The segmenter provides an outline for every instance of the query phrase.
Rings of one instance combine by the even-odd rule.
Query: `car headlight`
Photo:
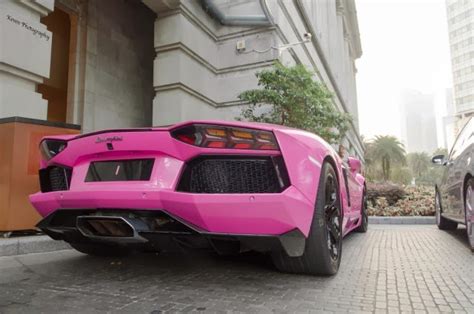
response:
[[[67,147],[67,142],[62,140],[60,140],[46,139],[41,142],[40,146],[40,150],[43,158],[47,161],[49,160],[58,154],[62,151]]]

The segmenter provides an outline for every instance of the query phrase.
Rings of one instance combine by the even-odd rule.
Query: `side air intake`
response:
[[[47,192],[58,191],[69,190],[72,174],[72,169],[67,167],[55,166],[51,166],[46,168],[39,170],[40,186],[42,193]]]

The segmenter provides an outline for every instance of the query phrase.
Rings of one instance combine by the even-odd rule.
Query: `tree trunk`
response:
[[[385,155],[382,159],[382,167],[383,177],[384,181],[388,181],[389,180],[390,172],[390,160]]]
[[[387,180],[391,179],[390,178],[391,169],[390,158],[387,158]]]

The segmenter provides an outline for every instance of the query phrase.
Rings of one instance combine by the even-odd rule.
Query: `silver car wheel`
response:
[[[439,192],[436,191],[435,196],[435,208],[436,224],[438,225],[440,224],[441,214],[441,209],[439,196]]]
[[[472,249],[474,249],[474,232],[473,228],[474,212],[474,191],[471,185],[472,184],[469,184],[466,191],[466,198],[465,215],[467,234],[469,243]]]

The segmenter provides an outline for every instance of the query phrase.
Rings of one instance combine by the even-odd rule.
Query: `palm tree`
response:
[[[374,160],[380,162],[382,171],[383,179],[385,181],[389,180],[391,172],[391,166],[394,164],[405,164],[406,160],[405,155],[405,150],[403,144],[396,138],[392,136],[376,136],[371,145],[372,153]]]
[[[430,158],[427,153],[423,152],[418,152],[414,153],[411,153],[407,155],[407,160],[409,167],[417,180],[428,170],[431,164],[430,159]]]
[[[380,179],[380,173],[379,166],[376,161],[374,157],[374,150],[373,143],[365,140],[366,139],[363,139],[363,143],[365,148],[364,158],[365,162],[364,169],[364,174],[367,179],[371,181],[378,180]]]

